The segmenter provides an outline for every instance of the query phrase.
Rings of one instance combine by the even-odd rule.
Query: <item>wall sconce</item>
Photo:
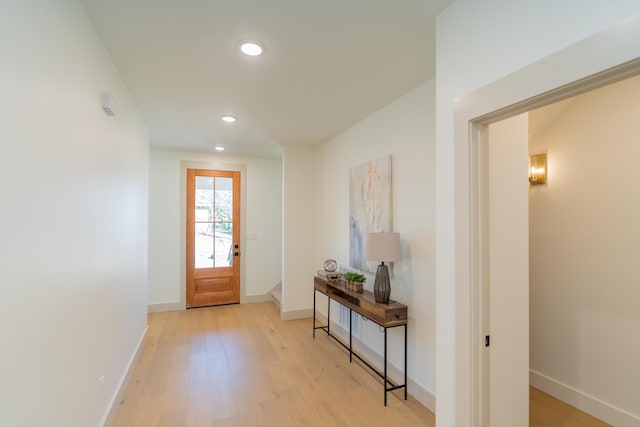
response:
[[[545,184],[547,177],[547,157],[546,153],[539,154],[530,156],[529,184],[534,185]]]

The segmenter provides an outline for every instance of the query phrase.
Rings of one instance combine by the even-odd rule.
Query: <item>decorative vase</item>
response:
[[[374,291],[375,301],[379,303],[388,303],[390,295],[390,282],[388,268],[383,262],[378,266],[375,279],[374,286]]]

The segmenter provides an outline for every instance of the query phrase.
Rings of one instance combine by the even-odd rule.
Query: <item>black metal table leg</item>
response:
[[[384,406],[387,406],[387,329],[385,326],[384,331]]]
[[[314,289],[313,314],[313,336],[315,339],[315,329],[323,329],[327,334],[330,339],[334,339],[339,345],[349,352],[349,360],[352,364],[354,356],[356,358],[383,380],[383,395],[384,407],[388,406],[388,393],[404,387],[404,399],[408,400],[408,324],[405,319],[396,315],[397,320],[390,322],[373,320],[373,322],[379,326],[384,334],[384,357],[383,361],[384,365],[383,370],[378,367],[374,366],[353,349],[353,313],[354,311],[369,321],[362,313],[367,311],[360,307],[360,300],[351,295],[340,290],[340,285],[329,284],[340,291],[333,294],[329,291],[321,287],[317,287],[321,281],[317,278]],[[388,329],[397,327],[404,326],[404,352],[403,356],[404,362],[404,384],[397,384],[394,379],[389,377],[388,360]],[[335,335],[331,334],[330,328],[331,316],[331,301],[333,297],[336,302],[349,309],[349,343]],[[317,298],[316,291],[320,292],[327,297],[327,325],[316,326],[317,318]],[[396,305],[402,307],[401,303]]]
[[[330,305],[331,298],[327,298],[328,302],[327,317],[327,334],[330,335]]]
[[[352,310],[350,307],[349,330],[349,346],[350,364],[352,361],[352,353],[353,355],[352,348]]]
[[[408,324],[405,324],[404,327],[404,399],[407,400],[407,390],[408,386],[407,381],[407,330]]]

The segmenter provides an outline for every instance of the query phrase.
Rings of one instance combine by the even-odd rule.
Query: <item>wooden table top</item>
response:
[[[366,290],[360,292],[347,289],[343,281],[328,281],[315,275],[314,280],[314,289],[324,294],[350,308],[365,317],[384,327],[391,327],[395,326],[406,325],[408,320],[407,309],[406,305],[390,300],[388,304],[375,302],[375,297],[373,292]]]

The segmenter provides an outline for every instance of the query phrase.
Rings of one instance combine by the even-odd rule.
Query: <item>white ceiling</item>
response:
[[[435,16],[454,0],[82,0],[138,105],[149,129],[151,146],[209,152],[214,144],[225,145],[227,154],[281,157],[281,145],[315,145],[325,141],[434,76]],[[266,48],[261,57],[246,57],[237,50],[239,43],[247,39],[260,41]],[[231,126],[219,120],[222,114],[234,114],[239,120]]]

